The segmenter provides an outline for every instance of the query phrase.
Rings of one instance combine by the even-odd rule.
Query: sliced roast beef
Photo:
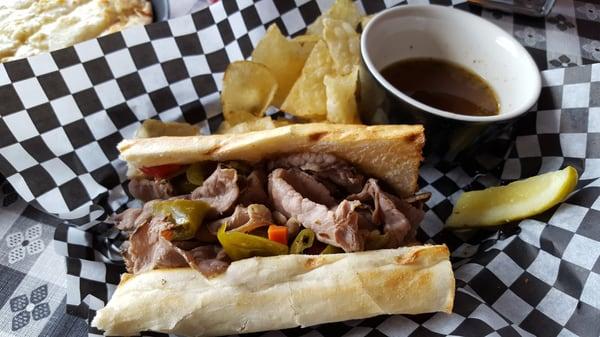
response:
[[[292,169],[285,170],[283,174],[287,183],[296,191],[303,196],[317,203],[322,204],[328,207],[332,207],[337,204],[335,200],[331,195],[328,189],[313,176],[293,167]]]
[[[228,228],[236,228],[241,226],[249,221],[250,219],[249,213],[247,207],[246,207],[239,205],[237,205],[233,213],[230,217],[224,219],[224,220],[220,221],[221,223],[226,222],[228,223]]]
[[[422,221],[424,219],[425,213],[422,208],[423,204],[423,200],[428,200],[429,196],[428,194],[426,199],[424,195],[422,198],[418,198],[411,203],[404,199],[401,199],[393,195],[389,194],[388,195],[393,202],[397,209],[405,215],[409,221],[411,225],[411,229],[404,241],[404,244],[408,244],[413,243],[416,239],[416,235],[418,226]]]
[[[417,226],[424,216],[421,206],[428,196],[414,196],[408,199],[401,199],[384,191],[375,179],[366,180],[354,167],[332,155],[321,153],[298,153],[270,161],[267,166],[272,172],[266,178],[263,164],[252,172],[250,166],[239,171],[224,164],[218,166],[206,180],[190,194],[182,196],[173,196],[173,187],[166,181],[157,181],[145,179],[133,179],[130,184],[131,193],[139,199],[149,200],[142,209],[130,209],[114,217],[115,224],[120,230],[131,233],[124,256],[129,272],[138,273],[159,268],[192,267],[208,277],[222,273],[231,262],[219,245],[216,235],[223,223],[228,223],[227,230],[255,234],[263,232],[261,228],[274,223],[287,226],[289,239],[293,239],[303,226],[314,231],[321,247],[325,243],[341,248],[347,252],[398,246],[413,243]],[[167,199],[182,198],[205,201],[212,207],[193,239],[173,242],[162,237],[161,232],[174,226],[169,217],[153,214],[155,199]]]
[[[288,229],[288,239],[295,238],[296,236],[299,232],[302,225],[296,218],[292,216],[288,219],[287,220],[284,224]]]
[[[273,219],[276,224],[281,225],[285,225],[289,220],[288,218],[281,213],[277,211],[273,211],[272,214]]]
[[[132,209],[127,209],[121,213],[117,214],[113,216],[113,220],[116,227],[120,230],[128,233],[132,232],[137,228],[136,224],[136,220],[142,212],[142,208],[130,208]]]
[[[163,217],[156,217],[138,227],[130,237],[128,248],[124,256],[128,271],[134,273],[139,273],[159,268],[168,268],[185,267],[189,266],[199,271],[207,277],[213,276],[226,270],[229,260],[222,249],[213,245],[204,245],[195,241],[183,241],[175,243],[167,240],[161,235],[161,231],[173,225]]]
[[[252,232],[253,230],[273,224],[271,212],[267,207],[261,204],[252,204],[247,207],[246,212],[247,210],[248,221],[240,226],[234,227],[232,222],[231,230],[246,233]]]
[[[210,277],[218,275],[224,272],[230,264],[230,261],[223,249],[215,245],[208,245],[206,246],[201,246],[185,251],[187,250],[178,249],[179,253],[183,256],[189,266],[200,272],[206,277]]]
[[[325,205],[317,202],[296,190],[290,182],[296,182],[300,181],[298,170],[292,170],[276,169],[270,174],[268,188],[271,199],[275,209],[287,217],[295,216],[298,221],[305,227],[313,230],[320,241],[342,248],[347,252],[359,251],[363,249],[364,243],[358,232],[358,216],[354,209],[361,203],[345,201],[331,210]],[[320,196],[317,200],[324,200]]]
[[[361,190],[365,180],[364,176],[357,172],[355,168],[344,161],[331,154],[325,153],[299,153],[281,157],[271,161],[269,165],[269,169],[282,168],[296,168],[313,173],[318,178],[332,183],[339,187],[343,187],[348,192],[355,193]]]
[[[129,271],[135,274],[158,268],[165,268],[184,267],[188,265],[185,259],[170,242],[161,236],[159,233],[171,224],[162,217],[154,217],[151,221],[147,221],[136,229],[130,237],[130,244],[126,254],[124,255],[127,267]]]
[[[261,204],[252,204],[246,207],[238,205],[231,216],[220,219],[210,222],[207,226],[208,230],[215,235],[223,223],[227,223],[227,229],[247,233],[261,227],[267,226],[274,223],[273,222],[271,211],[265,206]]]
[[[233,209],[240,194],[239,188],[237,184],[238,176],[235,169],[223,168],[220,164],[215,171],[203,182],[203,184],[194,190],[191,195],[191,199],[205,201],[212,207],[217,215],[221,215]]]
[[[145,203],[142,209],[136,208],[128,209],[121,213],[117,214],[113,216],[113,220],[115,224],[118,229],[127,233],[130,234],[136,230],[140,226],[146,222],[150,221],[153,215],[153,209],[156,199]]]
[[[245,186],[241,193],[240,198],[239,196],[238,204],[245,206],[252,204],[268,204],[268,197],[266,191],[266,175],[264,171],[259,169],[254,169],[245,179]]]
[[[362,203],[355,209],[359,216],[358,224],[360,230],[371,231],[377,229],[380,225],[378,223],[374,222],[372,214],[373,212],[372,208],[366,204]]]
[[[423,211],[414,207],[402,200],[384,192],[378,184],[376,179],[371,178],[367,182],[360,193],[349,196],[347,200],[358,200],[364,202],[372,201],[374,205],[374,209],[372,213],[372,221],[375,223],[383,223],[384,232],[391,234],[392,241],[390,244],[394,246],[398,246],[407,241],[414,239],[413,234],[417,225],[422,219],[424,215]]]
[[[132,178],[128,184],[128,188],[131,195],[138,199],[143,201],[147,201],[157,199],[167,199],[174,196],[174,189],[171,183],[166,180],[157,180],[145,178]]]

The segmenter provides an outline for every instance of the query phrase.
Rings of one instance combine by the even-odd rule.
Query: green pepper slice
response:
[[[193,192],[198,186],[189,182],[185,174],[181,174],[171,179],[171,183],[175,188],[176,193],[181,194],[188,194]]]
[[[162,231],[160,235],[171,241],[192,239],[200,226],[204,217],[210,209],[210,205],[200,200],[196,200],[176,199],[156,202],[153,207],[153,215],[160,215],[168,217],[174,223],[174,227]]]
[[[388,233],[382,234],[378,233],[380,232],[376,230],[370,232],[366,238],[365,246],[366,250],[376,250],[384,248],[388,245],[390,238]]]
[[[315,239],[315,233],[311,230],[306,228],[298,233],[292,244],[290,248],[290,254],[302,254],[305,249],[312,247]]]
[[[344,252],[341,248],[330,245],[326,245],[328,246],[320,253],[320,255],[327,254],[333,254],[344,253]]]
[[[288,253],[288,246],[259,236],[233,231],[225,231],[227,224],[224,223],[218,231],[217,238],[228,256],[234,261],[256,256],[265,256],[284,255]]]
[[[203,165],[200,163],[194,163],[189,166],[186,170],[186,177],[188,181],[192,184],[199,186],[203,184],[204,180]]]

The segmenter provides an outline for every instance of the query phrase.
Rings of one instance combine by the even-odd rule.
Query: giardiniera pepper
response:
[[[311,229],[306,228],[298,233],[292,244],[290,248],[290,254],[303,254],[304,250],[309,248],[313,245],[315,238],[315,234]]]
[[[288,253],[288,246],[259,236],[235,231],[226,231],[227,224],[225,222],[218,231],[217,238],[228,256],[234,261],[256,256],[267,256],[284,255]]]
[[[390,240],[390,237],[388,233],[380,234],[379,230],[374,230],[370,232],[366,238],[365,245],[366,250],[376,250],[385,248],[388,244]]]
[[[161,235],[169,241],[185,240],[193,238],[210,208],[210,205],[205,202],[198,200],[174,199],[176,200],[157,201],[153,207],[153,215],[159,215],[167,217],[175,226],[162,231]]]
[[[205,177],[204,179],[203,167],[201,163],[195,163],[191,165],[186,169],[186,177],[188,182],[194,185],[199,186],[203,184]]]
[[[344,253],[343,249],[340,248],[335,246],[330,245],[326,245],[328,246],[320,253],[321,255],[326,254],[333,254]]]

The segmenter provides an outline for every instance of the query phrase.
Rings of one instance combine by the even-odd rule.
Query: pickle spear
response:
[[[513,182],[505,186],[492,187],[479,191],[464,192],[459,198],[451,214],[446,223],[446,228],[464,228],[500,225],[505,223],[530,217],[545,211],[562,201],[575,189],[578,179],[577,171],[573,167],[569,166],[562,170],[547,173]]]

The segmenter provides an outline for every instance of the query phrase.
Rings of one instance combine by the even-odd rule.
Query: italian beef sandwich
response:
[[[128,209],[114,217],[115,225],[129,236],[122,249],[127,271],[106,307],[98,311],[92,324],[109,335],[134,335],[141,331],[155,331],[190,336],[211,336],[273,330],[388,314],[414,314],[452,310],[455,284],[447,247],[443,245],[420,245],[416,240],[417,227],[424,217],[423,204],[429,197],[427,193],[415,194],[424,138],[422,126],[389,125],[378,126],[317,124],[296,124],[268,130],[231,135],[170,137],[124,140],[118,146],[121,156],[128,163],[130,176],[129,193],[144,202],[143,207]]]

